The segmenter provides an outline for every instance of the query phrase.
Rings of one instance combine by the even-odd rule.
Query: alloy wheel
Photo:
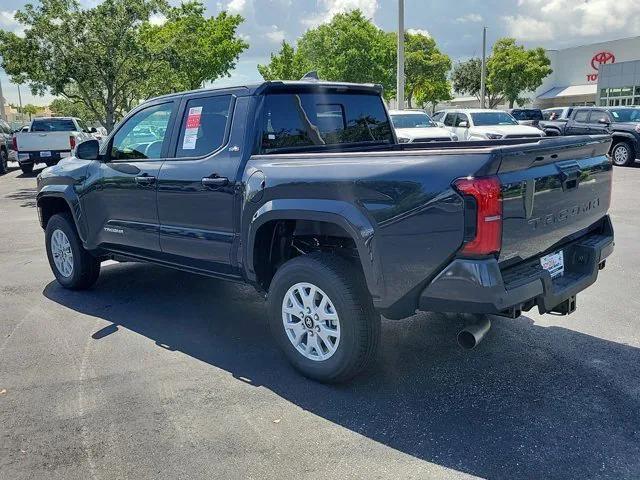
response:
[[[323,361],[333,356],[339,345],[341,331],[339,318],[333,303],[326,293],[316,286],[310,283],[303,282],[294,284],[285,294],[282,304],[282,321],[288,338],[297,351],[306,358],[316,361]]]
[[[624,165],[628,162],[629,158],[629,150],[626,145],[622,144],[616,147],[613,153],[613,159],[615,164],[620,166]]]
[[[71,245],[67,236],[62,230],[56,229],[51,236],[51,251],[55,265],[58,271],[63,277],[68,278],[73,274],[73,255]]]

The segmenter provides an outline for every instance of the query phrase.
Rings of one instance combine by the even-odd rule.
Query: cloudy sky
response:
[[[546,48],[558,48],[621,38],[640,34],[640,0],[405,0],[406,28],[427,32],[436,39],[441,49],[455,60],[463,59],[481,54],[481,29],[484,24],[488,27],[489,48],[495,39],[507,35],[515,37],[528,46],[542,46]],[[215,84],[224,85],[260,81],[256,65],[268,61],[270,52],[278,50],[280,42],[284,39],[293,42],[307,29],[325,21],[338,12],[359,8],[380,27],[386,30],[393,30],[397,21],[397,0],[205,0],[209,13],[213,15],[224,9],[243,15],[246,20],[239,32],[251,46],[241,57],[232,77],[219,80]],[[20,26],[13,19],[13,13],[27,2],[23,0],[0,0],[0,28],[19,32]],[[11,103],[17,103],[17,88],[0,72],[4,95]],[[23,103],[47,104],[50,98],[34,98],[23,88]],[[86,6],[94,5],[100,0],[80,0]]]

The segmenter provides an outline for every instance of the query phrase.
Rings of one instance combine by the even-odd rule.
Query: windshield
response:
[[[614,122],[618,123],[621,122],[640,122],[640,109],[630,108],[624,109],[614,109],[610,110]]]
[[[512,116],[518,120],[543,120],[542,110],[531,109],[533,110],[513,110],[511,113]]]
[[[36,119],[32,121],[31,130],[33,132],[53,132],[72,131],[77,130],[73,121],[69,119]]]
[[[391,116],[392,122],[395,128],[418,128],[435,127],[435,124],[427,114],[392,114]]]
[[[497,111],[493,111],[491,112],[483,112],[471,113],[471,117],[475,126],[509,125],[518,125],[518,123],[512,116],[505,112]]]

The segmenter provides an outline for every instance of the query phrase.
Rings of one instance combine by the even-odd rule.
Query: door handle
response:
[[[223,187],[229,184],[228,178],[224,177],[214,176],[209,177],[204,177],[201,184],[207,188],[218,188]]]
[[[154,184],[155,184],[156,180],[156,176],[151,176],[147,174],[143,174],[142,176],[137,176],[136,175],[135,180],[138,185],[147,186]]]

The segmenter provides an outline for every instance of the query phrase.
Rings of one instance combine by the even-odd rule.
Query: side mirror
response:
[[[458,127],[463,128],[468,128],[469,126],[468,122],[466,121],[461,121],[460,123],[459,121]]]
[[[97,160],[99,157],[99,149],[100,145],[98,140],[94,139],[90,139],[83,142],[77,145],[76,150],[75,156],[80,159],[87,160]]]
[[[610,124],[610,121],[605,117],[603,117],[598,120],[598,122],[599,124],[608,125]]]

